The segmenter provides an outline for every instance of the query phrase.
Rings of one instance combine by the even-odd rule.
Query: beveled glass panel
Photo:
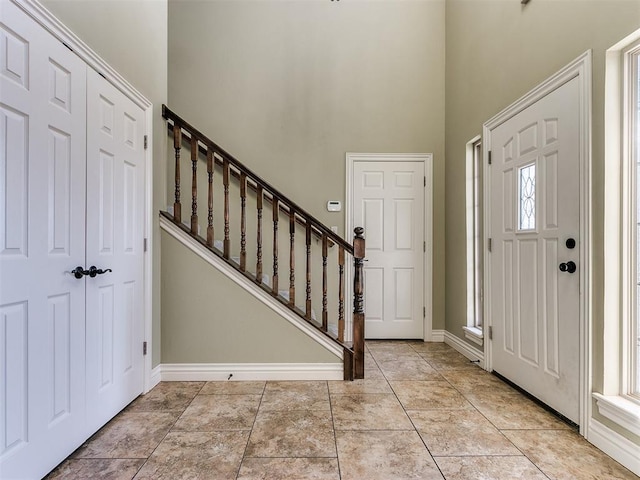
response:
[[[536,186],[536,164],[530,164],[519,169],[518,181],[519,187],[519,204],[518,208],[519,214],[519,230],[532,230],[536,228],[536,198],[535,194]]]

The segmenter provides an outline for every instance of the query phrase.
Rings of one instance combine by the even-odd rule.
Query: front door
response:
[[[489,142],[492,162],[489,168],[491,188],[488,207],[492,245],[490,256],[490,305],[492,332],[492,369],[515,383],[574,422],[579,423],[579,268],[580,249],[579,156],[579,79],[573,78],[489,132]]]
[[[353,169],[353,224],[364,227],[366,242],[364,270],[365,292],[365,334],[367,339],[424,339],[424,224],[425,164],[421,161],[355,161]]]

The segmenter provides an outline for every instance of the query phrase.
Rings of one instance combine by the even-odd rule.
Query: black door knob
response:
[[[577,269],[575,262],[571,261],[565,263],[564,262],[559,265],[559,267],[560,271],[570,273],[570,274],[574,273]]]

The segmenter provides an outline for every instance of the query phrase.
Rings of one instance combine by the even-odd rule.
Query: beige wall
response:
[[[444,266],[444,0],[330,2],[326,0],[300,1],[248,1],[173,1],[169,3],[169,106],[252,169],[326,224],[339,226],[341,234],[351,242],[352,232],[344,233],[344,213],[327,213],[325,206],[328,199],[345,200],[345,152],[430,152],[434,154],[434,250],[433,325],[437,330],[444,327]]]
[[[161,237],[163,274],[162,283],[162,363],[339,363],[340,359],[265,306],[261,302],[192,252],[164,231]]]
[[[166,164],[166,132],[161,113],[161,105],[166,102],[167,92],[167,0],[93,0],[89,1],[55,0],[41,0],[43,5],[47,8],[80,38],[153,103],[154,112],[153,123],[154,190],[153,195],[153,212],[157,212],[165,204]],[[154,366],[160,362],[160,311],[159,307],[160,281],[160,252],[157,247],[153,253],[153,296],[155,300],[152,314],[153,318],[152,361]],[[155,213],[153,238],[159,240],[159,228]]]
[[[604,51],[640,26],[640,3],[636,0],[532,0],[526,7],[515,1],[493,0],[446,0],[446,237],[447,241],[446,270],[446,329],[461,337],[466,314],[466,304],[465,261],[465,143],[481,132],[484,122],[588,49],[593,49],[593,281],[594,388],[598,390],[602,383],[603,279],[603,246],[604,104]],[[627,432],[621,432],[630,438],[634,438]]]

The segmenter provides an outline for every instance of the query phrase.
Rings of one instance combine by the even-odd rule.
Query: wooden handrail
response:
[[[175,198],[173,215],[161,212],[197,241],[204,245],[243,275],[342,347],[344,352],[344,379],[364,378],[364,277],[363,264],[365,252],[364,230],[359,227],[354,230],[353,246],[265,181],[163,104],[163,117],[173,124],[168,126],[173,139],[175,154]],[[330,335],[327,304],[328,278],[327,265],[328,247],[337,245],[338,275],[337,299],[338,303],[337,334]],[[316,321],[312,308],[312,251],[311,240],[314,235],[322,241],[322,318]],[[270,202],[272,207],[273,235],[273,268],[271,285],[264,284],[262,279],[263,265],[263,205],[265,201]],[[184,142],[188,144],[192,173],[190,225],[182,222],[181,195],[181,151]],[[247,187],[256,193],[256,274],[251,273],[247,267]],[[281,213],[286,213],[289,226],[288,290],[279,290],[279,261],[278,230]],[[213,179],[215,165],[221,167],[223,194],[223,219],[224,233],[221,247],[215,247],[213,219],[214,192]],[[351,345],[345,343],[345,254],[353,255],[353,341]],[[239,257],[231,257],[230,182],[231,177],[239,181],[240,225]],[[201,155],[206,161],[207,193],[206,239],[199,236],[198,197],[198,160]],[[296,244],[304,246],[305,267],[304,286],[305,301],[302,309],[296,305]],[[302,225],[305,230],[304,241],[296,237],[296,224]]]
[[[295,220],[301,225],[306,226],[305,220],[310,219],[314,235],[321,237],[324,233],[332,243],[342,246],[348,253],[353,254],[353,246],[313,216],[264,180],[227,152],[163,104],[162,109],[163,118],[173,122],[173,126],[169,125],[168,128],[173,132],[176,125],[187,132],[182,132],[183,140],[191,142],[191,133],[203,145],[198,145],[200,153],[206,155],[209,148],[218,156],[228,160],[228,163],[241,172],[244,172],[249,181],[247,186],[256,193],[258,186],[262,186],[266,200],[272,203],[274,198],[279,199],[279,208],[285,215],[290,215],[289,206],[294,209],[296,217],[302,217],[301,221]],[[232,169],[230,173],[234,178],[239,179],[241,174]],[[214,160],[217,165],[223,166],[223,161],[214,155]]]

